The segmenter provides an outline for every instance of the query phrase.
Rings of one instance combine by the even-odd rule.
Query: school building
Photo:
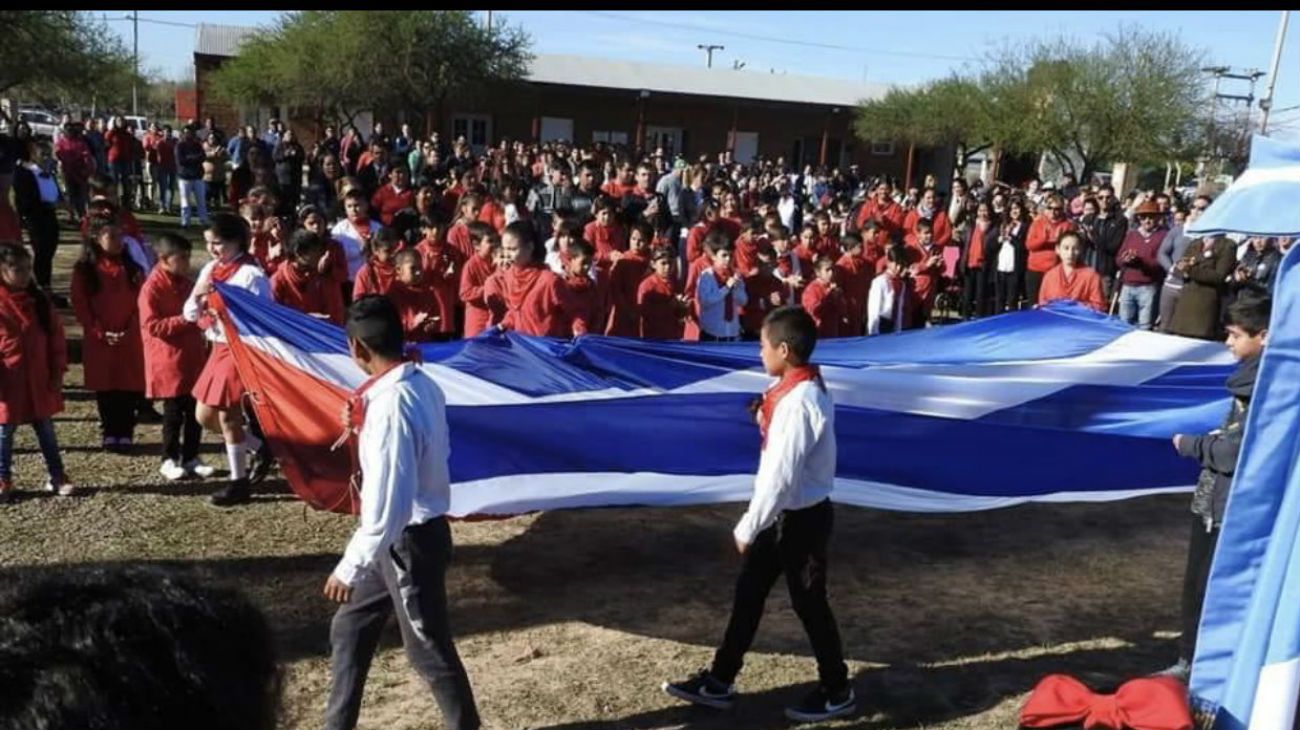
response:
[[[910,150],[889,140],[863,141],[851,130],[857,105],[864,100],[883,96],[888,86],[806,76],[560,55],[537,54],[524,84],[512,85],[508,93],[482,93],[477,101],[452,100],[427,119],[407,119],[417,131],[433,123],[447,140],[464,135],[477,153],[504,138],[540,142],[564,140],[583,145],[601,141],[684,155],[689,159],[730,149],[737,161],[784,158],[791,167],[824,164],[833,168],[857,164],[864,173],[906,176]],[[226,59],[236,56],[240,42],[256,29],[202,24],[197,28],[194,55],[196,92],[194,118],[212,115],[222,129],[231,130],[246,122],[262,129],[273,115],[289,123],[306,143],[320,134],[320,121],[299,110],[233,107],[207,94],[207,79]],[[911,150],[912,175],[916,179],[931,171],[929,162],[951,157],[931,150]],[[357,121],[358,129],[367,134],[374,118],[364,113]],[[395,132],[399,119],[385,119],[386,127]]]

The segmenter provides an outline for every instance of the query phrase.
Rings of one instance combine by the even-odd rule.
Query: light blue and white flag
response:
[[[1187,225],[1187,233],[1192,236],[1216,235],[1231,233],[1265,236],[1300,236],[1300,152],[1300,146],[1257,135],[1253,137],[1248,168],[1223,194],[1219,196],[1197,220]]]

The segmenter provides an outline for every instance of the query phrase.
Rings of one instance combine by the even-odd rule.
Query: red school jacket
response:
[[[49,314],[50,328],[48,332],[39,325],[36,300],[26,291],[14,291],[0,284],[0,374],[0,423],[12,425],[24,424],[49,418],[63,410],[62,377],[67,369],[67,351],[63,327],[58,313],[49,301],[44,302]]]
[[[138,295],[143,283],[143,275],[126,265],[124,254],[116,260],[101,255],[92,268],[79,266],[74,269],[71,287],[71,299],[76,319],[84,326],[83,355],[85,388],[94,391],[117,390],[143,392],[145,388],[143,347],[138,312]],[[104,334],[110,331],[126,333],[117,345],[109,345]],[[98,290],[92,293],[91,272],[98,280]]]
[[[485,285],[495,268],[492,262],[474,254],[466,263],[460,279],[459,298],[465,307],[464,324],[464,338],[471,338],[485,330],[490,325],[491,315],[485,295]]]
[[[861,336],[865,322],[865,310],[872,280],[875,274],[873,262],[869,262],[862,257],[845,253],[836,264],[836,280],[842,291],[846,310],[844,326],[840,335],[852,337]]]
[[[341,287],[327,274],[321,274],[316,270],[305,273],[299,271],[294,264],[286,262],[271,276],[270,283],[273,297],[276,302],[309,315],[325,315],[329,321],[342,326],[345,316]]]
[[[568,315],[571,322],[573,336],[590,333],[600,334],[605,329],[609,305],[609,276],[597,266],[595,270],[596,278],[594,282],[589,275],[569,275],[564,279],[565,285],[569,292],[569,310]]]
[[[410,285],[396,280],[386,294],[398,312],[403,328],[405,339],[410,342],[432,342],[432,335],[443,331],[443,321],[452,319],[445,311],[440,309],[434,290],[425,283]],[[421,314],[426,316],[425,322],[416,324]],[[426,324],[433,319],[431,327]]]
[[[640,286],[649,269],[649,262],[643,255],[628,253],[612,266],[609,276],[608,299],[610,309],[605,334],[612,336],[629,337],[637,337],[639,328],[637,304],[637,298]]]
[[[396,213],[407,208],[414,208],[415,198],[415,192],[409,187],[399,192],[392,183],[386,183],[375,192],[370,201],[372,211],[377,215],[384,226],[391,226]]]
[[[360,268],[354,281],[353,296],[354,301],[365,295],[373,294],[386,295],[396,279],[396,268],[391,259],[385,263],[372,259]]]
[[[572,333],[569,313],[575,310],[571,296],[564,282],[549,269],[538,264],[523,266],[514,266],[498,272],[494,286],[485,286],[489,309],[502,313],[499,322],[504,328],[528,335],[562,338],[568,338]]]
[[[585,240],[595,248],[597,261],[602,266],[606,268],[610,267],[610,255],[615,251],[623,252],[627,250],[627,234],[625,229],[616,223],[605,226],[599,225],[595,220],[585,225],[583,235]]]
[[[681,339],[683,334],[683,322],[673,283],[652,273],[644,279],[639,286],[637,295],[639,328],[639,336],[648,339]]]
[[[787,303],[789,298],[789,289],[773,273],[760,271],[743,278],[748,303],[742,307],[741,316],[742,331],[749,333],[760,333],[765,316],[778,306],[771,303],[771,294],[780,294],[782,303]]]
[[[173,275],[156,265],[140,290],[137,300],[144,352],[145,378],[145,396],[151,399],[162,399],[189,395],[205,364],[207,351],[203,333],[196,323],[186,321],[182,316],[182,309],[194,286],[194,279]]]
[[[431,290],[442,318],[438,324],[438,331],[444,334],[454,332],[455,324],[454,314],[457,305],[461,276],[466,264],[465,260],[460,251],[444,241],[432,241],[425,239],[416,245],[416,250],[421,256],[424,282]]]
[[[804,290],[801,305],[813,318],[817,326],[818,337],[825,338],[839,337],[845,314],[845,302],[843,293],[840,289],[831,290],[827,284],[815,279]]]

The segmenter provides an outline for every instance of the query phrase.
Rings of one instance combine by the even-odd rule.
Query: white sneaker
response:
[[[197,459],[194,459],[187,462],[181,467],[186,474],[202,478],[208,478],[215,474],[215,468],[208,465]]]
[[[187,472],[173,460],[169,458],[162,463],[159,470],[160,474],[168,481],[177,481],[186,476]]]
[[[56,485],[53,480],[47,480],[45,487],[46,491],[61,497],[73,496],[76,492],[75,486],[70,483],[63,481]]]

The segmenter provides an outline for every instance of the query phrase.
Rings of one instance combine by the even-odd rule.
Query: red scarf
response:
[[[360,220],[364,225],[364,230],[357,220],[349,219],[349,223],[352,227],[358,238],[364,245],[368,246],[371,238],[372,230],[369,218],[365,218]]]
[[[734,295],[734,289],[728,289],[724,301],[724,320],[731,323],[735,318]],[[726,282],[731,278],[733,274],[730,267],[715,266],[712,271],[720,288],[725,286]]]
[[[764,393],[760,409],[761,416],[759,425],[763,449],[766,445],[768,431],[775,409],[780,401],[784,397],[795,387],[804,382],[815,380],[824,391],[825,385],[821,378],[819,367],[815,365],[789,366],[781,379]]]
[[[967,266],[974,268],[978,268],[982,266],[984,262],[984,241],[985,227],[981,227],[977,222],[972,232],[970,242],[967,261]]]
[[[544,270],[541,266],[527,265],[522,267],[516,266],[509,268],[503,277],[504,290],[508,312],[519,312],[528,296],[538,283]]]
[[[244,265],[253,262],[253,260],[248,253],[244,252],[227,262],[218,261],[211,271],[211,279],[215,282],[219,282],[223,283],[229,279]]]

